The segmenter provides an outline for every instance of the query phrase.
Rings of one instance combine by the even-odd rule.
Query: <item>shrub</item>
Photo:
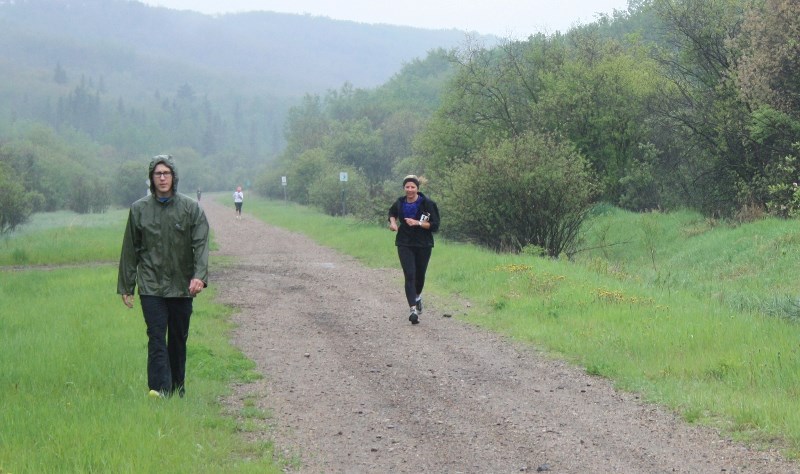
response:
[[[332,216],[349,214],[359,215],[363,214],[364,208],[368,201],[367,185],[364,177],[359,173],[349,170],[347,182],[340,182],[339,174],[327,173],[319,178],[308,187],[309,204]]]
[[[36,205],[41,205],[42,197],[39,193],[26,191],[23,185],[15,180],[9,167],[0,162],[0,235],[12,231],[18,226],[26,222]]]
[[[518,138],[504,141],[494,148],[485,149],[452,173],[445,189],[441,208],[446,210],[447,219],[443,219],[443,230],[454,237],[466,239],[496,250],[521,251],[527,247],[541,247],[551,256],[557,256],[574,244],[581,225],[588,211],[596,189],[586,160],[571,145],[557,140],[551,136],[534,133],[529,133]]]
[[[69,195],[69,208],[75,212],[81,214],[105,212],[109,206],[110,193],[108,184],[103,180],[97,179],[90,183],[84,176],[77,176],[73,181]]]

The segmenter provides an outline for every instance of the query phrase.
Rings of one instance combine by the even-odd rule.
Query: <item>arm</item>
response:
[[[389,223],[389,229],[394,232],[398,231],[398,227],[397,216],[398,218],[397,201],[389,208],[389,215],[388,219]]]
[[[118,270],[117,293],[121,295],[123,303],[129,308],[133,308],[133,295],[135,290],[138,261],[136,250],[140,238],[134,224],[134,219],[132,210],[130,210],[128,219],[124,235]]]
[[[433,201],[428,201],[427,212],[430,212],[429,220],[423,228],[430,230],[432,232],[436,232],[439,230],[440,220],[439,212],[437,204]]]
[[[198,205],[195,209],[195,215],[192,229],[192,247],[194,258],[194,272],[189,284],[189,291],[192,296],[196,295],[207,286],[208,272],[208,260],[209,250],[208,246],[209,232],[209,224],[202,209]]]

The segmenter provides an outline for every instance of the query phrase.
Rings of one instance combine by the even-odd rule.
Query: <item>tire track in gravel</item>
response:
[[[412,326],[406,318],[401,269],[367,269],[352,258],[320,246],[301,235],[262,223],[245,212],[241,220],[234,219],[233,205],[228,208],[210,200],[202,202],[220,249],[212,253],[211,285],[218,286],[217,301],[235,307],[233,343],[255,362],[263,380],[234,386],[234,394],[223,401],[234,417],[248,400],[273,415],[261,429],[242,436],[274,442],[280,452],[301,462],[288,470],[313,473],[383,473],[388,472],[509,473],[544,471],[558,473],[793,473],[800,469],[773,451],[757,451],[720,437],[714,430],[687,425],[670,412],[640,401],[635,394],[617,392],[607,381],[481,329],[441,315],[459,312],[461,308],[441,308],[428,299],[419,325]],[[221,267],[213,264],[215,256],[233,257],[235,263]]]

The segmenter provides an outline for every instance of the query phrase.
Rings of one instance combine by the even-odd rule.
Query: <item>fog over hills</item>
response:
[[[458,47],[467,41],[466,33],[455,30],[430,30],[384,25],[370,25],[311,16],[263,12],[242,13],[214,16],[149,6],[135,1],[119,0],[0,0],[0,70],[4,80],[52,73],[58,63],[71,76],[102,77],[108,83],[122,85],[121,95],[150,93],[155,89],[174,91],[183,83],[190,83],[199,92],[212,94],[245,89],[250,93],[289,97],[335,89],[348,82],[357,87],[374,87],[386,81],[407,62],[423,57],[432,49]]]

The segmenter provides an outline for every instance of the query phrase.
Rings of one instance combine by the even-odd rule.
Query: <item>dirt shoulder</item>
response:
[[[284,454],[301,459],[296,472],[421,472],[510,473],[519,472],[602,473],[783,473],[800,472],[797,464],[785,461],[775,452],[756,451],[721,437],[713,430],[690,426],[662,408],[640,402],[634,394],[616,392],[607,381],[481,329],[442,315],[453,310],[428,300],[419,325],[412,326],[407,319],[400,269],[367,269],[349,257],[317,245],[305,237],[263,223],[247,215],[246,203],[241,221],[234,218],[233,205],[225,207],[210,201],[203,203],[220,249],[211,256],[233,256],[237,264],[213,271],[210,283],[218,287],[218,301],[236,308],[234,342],[265,377],[256,383],[235,386],[235,394],[225,401],[234,414],[247,400],[272,413],[269,430],[248,433],[252,437],[269,437]]]

